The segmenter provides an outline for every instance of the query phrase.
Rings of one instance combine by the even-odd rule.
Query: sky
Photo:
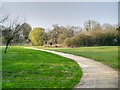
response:
[[[19,16],[24,17],[29,24],[33,27],[42,27],[46,29],[49,28],[51,28],[53,24],[64,25],[64,26],[69,25],[79,26],[83,27],[84,26],[84,22],[88,20],[95,20],[101,23],[101,24],[105,23],[116,24],[118,23],[118,3],[116,2],[3,2],[2,5],[3,5],[3,9],[8,12],[10,16],[15,17]]]

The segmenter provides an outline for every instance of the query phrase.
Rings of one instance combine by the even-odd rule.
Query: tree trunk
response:
[[[9,45],[8,41],[6,45],[5,52],[3,53],[7,53],[8,43]]]
[[[7,53],[8,46],[10,42],[12,39],[9,39],[6,44],[6,47],[4,53]]]

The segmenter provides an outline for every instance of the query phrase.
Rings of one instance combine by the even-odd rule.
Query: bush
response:
[[[112,46],[119,45],[119,40],[120,36],[118,34],[117,30],[108,30],[106,31],[88,31],[83,33],[83,32],[78,34],[71,38],[66,39],[65,41],[65,45],[69,47],[74,46],[74,47],[85,46],[108,46],[106,45]]]
[[[117,45],[117,37],[118,35],[116,30],[111,30],[113,31],[106,31],[101,33],[97,33],[96,36],[96,41],[95,39],[96,43],[94,44],[101,46],[108,46],[106,45],[112,46]]]
[[[76,42],[74,38],[67,38],[66,40],[65,38],[64,44],[65,46],[70,47],[75,47],[76,45],[75,46]]]

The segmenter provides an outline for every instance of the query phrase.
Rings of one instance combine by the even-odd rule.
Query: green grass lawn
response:
[[[102,62],[102,63],[107,65],[115,69],[116,70],[118,70],[118,46],[99,46],[97,47],[85,47],[71,48],[45,48],[47,49],[61,52],[68,53],[76,55],[81,56],[88,58],[93,59],[97,61]],[[119,66],[120,68],[120,65]]]
[[[11,47],[7,50],[9,51],[5,54],[2,50],[2,73],[3,77],[2,82],[3,88],[73,88],[79,81],[82,75],[82,72],[78,65],[75,61],[53,54],[46,52],[39,51],[28,49],[26,49],[22,47]],[[4,48],[3,49],[4,51]]]

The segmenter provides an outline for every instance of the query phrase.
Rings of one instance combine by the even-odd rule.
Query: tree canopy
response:
[[[44,41],[43,42],[44,37],[44,33],[45,29],[40,27],[36,27],[38,28],[32,28],[34,29],[30,32],[29,37],[30,41],[31,40],[32,45],[38,46],[42,46]]]

